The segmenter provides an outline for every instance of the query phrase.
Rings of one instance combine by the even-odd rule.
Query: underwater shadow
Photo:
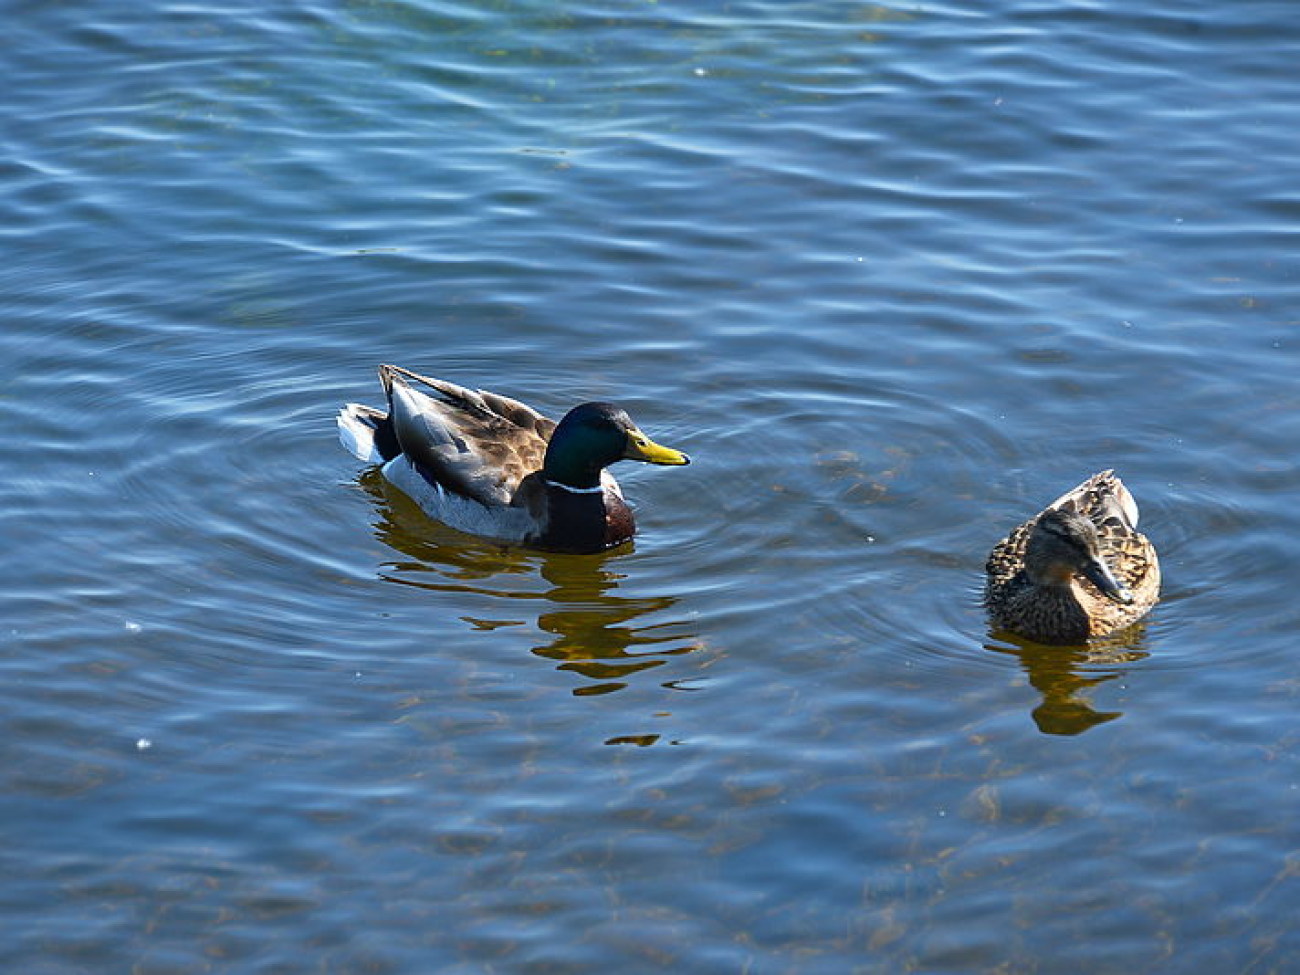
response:
[[[618,591],[627,574],[617,571],[617,561],[631,551],[631,542],[605,553],[582,555],[539,552],[460,533],[433,520],[373,469],[359,475],[358,484],[376,501],[375,536],[407,559],[386,564],[380,575],[387,581],[432,591],[491,597],[509,611],[506,619],[485,619],[467,615],[459,617],[475,631],[533,624],[552,639],[527,648],[533,655],[556,663],[556,670],[577,674],[587,681],[571,691],[576,696],[608,694],[628,687],[636,675],[654,671],[675,658],[701,649],[701,642],[685,619],[664,618],[679,600],[672,595],[627,595]],[[683,681],[662,681],[670,689],[690,689]]]
[[[1002,643],[985,643],[986,650],[1017,657],[1030,683],[1041,695],[1041,700],[1031,711],[1031,718],[1042,734],[1068,736],[1077,735],[1123,716],[1123,712],[1098,710],[1090,701],[1090,693],[1094,688],[1128,675],[1131,665],[1151,656],[1146,647],[1145,626],[1139,623],[1111,637],[1080,646],[1053,646],[1024,641],[1010,634],[1000,633],[992,635]]]

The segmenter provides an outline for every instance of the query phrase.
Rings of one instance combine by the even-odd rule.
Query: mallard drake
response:
[[[987,562],[984,601],[994,628],[1009,631],[1034,642],[1053,644],[1080,644],[1128,626],[1146,614],[1158,600],[1161,572],[1152,542],[1136,530],[1138,511],[1134,498],[1112,470],[1096,474],[1052,503],[1042,512],[1020,525],[995,546]]]
[[[388,400],[388,412],[350,402],[337,415],[340,440],[359,460],[382,465],[382,474],[434,518],[465,532],[550,550],[574,552],[601,552],[633,537],[635,520],[615,479],[604,468],[623,458],[664,465],[688,465],[688,455],[653,442],[640,431],[623,409],[606,402],[588,402],[571,409],[558,424],[524,404],[504,396],[421,375],[396,366],[381,365],[378,372]]]

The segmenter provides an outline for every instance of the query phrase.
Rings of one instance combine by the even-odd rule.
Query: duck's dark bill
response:
[[[1106,596],[1116,602],[1125,605],[1131,604],[1134,598],[1130,590],[1119,582],[1114,576],[1110,569],[1104,562],[1097,560],[1088,565],[1083,571],[1084,575]]]
[[[683,452],[657,444],[644,435],[639,429],[634,428],[627,433],[627,443],[624,458],[662,465],[685,465],[690,463],[689,457]]]

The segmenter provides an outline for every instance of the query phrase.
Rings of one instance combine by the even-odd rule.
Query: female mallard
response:
[[[624,458],[665,465],[685,465],[690,459],[682,452],[655,444],[636,427],[625,411],[609,403],[585,403],[573,409],[557,424],[521,402],[492,393],[474,390],[385,364],[378,369],[389,403],[388,413],[361,404],[347,404],[337,416],[341,442],[361,460],[382,465],[382,474],[436,519],[466,532],[557,551],[596,552],[629,540],[635,532],[634,518],[607,466]]]
[[[1150,541],[1136,530],[1138,511],[1133,497],[1112,470],[1096,474],[1048,506],[1043,512],[1022,524],[996,545],[988,559],[984,602],[994,627],[1039,643],[1080,644],[1132,624],[1150,610],[1158,600],[1160,571],[1156,553]]]

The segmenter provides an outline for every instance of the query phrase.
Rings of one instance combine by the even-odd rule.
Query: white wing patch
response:
[[[487,506],[463,496],[455,494],[425,479],[404,455],[400,455],[385,464],[381,470],[385,478],[410,498],[429,516],[459,531],[520,544],[536,526],[526,509],[503,506]]]

